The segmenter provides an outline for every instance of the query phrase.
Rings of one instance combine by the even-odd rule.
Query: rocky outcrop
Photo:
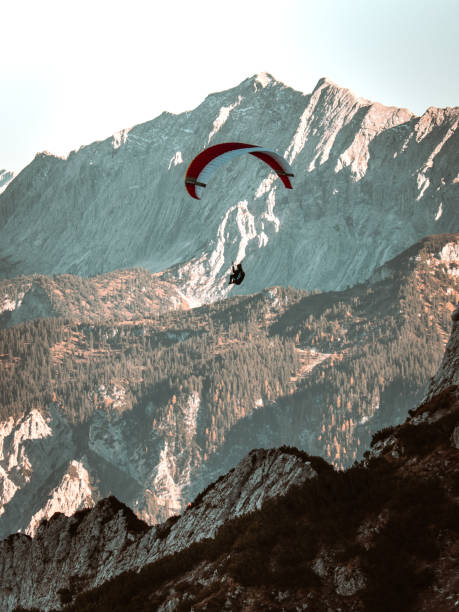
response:
[[[232,260],[245,260],[248,275],[238,292],[253,292],[276,284],[336,290],[367,278],[377,267],[427,234],[455,231],[459,228],[458,197],[458,108],[429,108],[421,118],[402,108],[388,107],[364,99],[324,78],[309,95],[293,90],[266,74],[252,77],[234,88],[208,96],[195,110],[177,115],[165,113],[151,121],[82,148],[63,159],[42,152],[10,184],[0,199],[0,236],[3,277],[34,273],[93,275],[119,268],[141,265],[156,273],[169,269],[164,278],[174,281],[191,304],[210,302],[229,293],[226,276]],[[260,143],[274,148],[288,159],[295,171],[294,190],[286,192],[257,160],[240,159],[219,170],[200,202],[192,203],[182,184],[187,163],[204,146],[230,140]]]
[[[33,538],[20,534],[10,536],[0,544],[0,606],[2,610],[11,610],[18,606],[33,607],[48,610],[74,598],[79,592],[98,585],[126,570],[136,570],[147,564],[184,549],[194,543],[214,536],[221,525],[233,518],[259,509],[265,500],[284,494],[293,485],[300,485],[310,478],[317,478],[318,473],[305,454],[281,450],[254,450],[233,470],[200,494],[181,516],[176,516],[152,529],[137,518],[130,509],[112,497],[99,501],[93,509],[81,510],[69,518],[59,512],[41,523]]]
[[[442,362],[438,371],[431,381],[427,395],[426,401],[437,395],[446,389],[452,386],[459,388],[459,335],[458,331],[459,323],[459,304],[451,315],[453,323],[453,332],[448,342]]]
[[[50,516],[56,511],[66,509],[69,515],[90,502],[89,484],[87,480],[85,486],[85,471],[82,465],[74,460],[76,449],[71,428],[68,422],[56,408],[51,408],[47,416],[35,409],[18,420],[11,418],[0,427],[0,510],[3,536],[21,529],[33,534],[39,519],[44,516]],[[85,489],[86,493],[76,494],[79,489]]]

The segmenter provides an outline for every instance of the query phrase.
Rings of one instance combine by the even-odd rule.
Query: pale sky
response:
[[[19,171],[32,160],[37,152],[45,150],[61,155],[126,128],[152,119],[165,110],[177,113],[195,108],[208,94],[233,87],[250,76],[265,71],[291,87],[309,94],[321,77],[326,76],[339,85],[351,89],[356,95],[388,105],[406,107],[420,115],[430,106],[459,106],[459,0],[234,0],[8,0],[0,4],[0,169]]]

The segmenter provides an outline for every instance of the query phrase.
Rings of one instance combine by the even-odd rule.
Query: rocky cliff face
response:
[[[439,369],[435,376],[431,380],[426,400],[430,399],[445,389],[452,385],[453,386],[459,387],[459,334],[453,333],[448,342],[443,360]],[[457,329],[459,318],[459,304],[452,314],[452,319]]]
[[[54,608],[82,591],[102,583],[123,571],[139,569],[144,565],[181,550],[200,540],[213,537],[221,525],[230,519],[258,510],[266,499],[283,494],[293,485],[300,485],[308,479],[317,478],[317,472],[307,458],[280,450],[257,450],[252,452],[233,470],[201,494],[180,517],[176,516],[154,528],[150,528],[136,517],[131,510],[112,497],[102,500],[91,510],[83,510],[68,518],[60,512],[53,515],[51,520],[42,522],[33,539],[26,535],[12,535],[0,544],[0,605],[3,610],[11,610],[18,606],[46,609]]]
[[[2,275],[74,273],[88,275],[141,264],[155,273],[169,268],[167,275],[193,303],[209,302],[228,293],[226,277],[232,260],[245,260],[248,273],[241,291],[252,292],[277,284],[307,288],[338,289],[367,278],[375,268],[425,235],[458,230],[458,109],[429,108],[421,118],[404,109],[388,107],[363,99],[323,78],[310,95],[295,91],[267,75],[258,75],[227,91],[210,95],[197,109],[177,115],[165,113],[153,120],[87,146],[63,160],[43,152],[10,183],[0,199]],[[294,190],[286,192],[258,160],[240,159],[219,170],[200,202],[193,202],[184,191],[183,178],[188,163],[203,146],[229,140],[241,140],[266,145],[285,155],[295,171]]]

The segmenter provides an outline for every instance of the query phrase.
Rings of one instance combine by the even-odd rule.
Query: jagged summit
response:
[[[254,82],[258,84],[263,88],[278,84],[282,84],[273,76],[267,72],[261,72],[252,76],[249,80]]]
[[[36,161],[40,162],[44,162],[48,161],[52,163],[56,160],[62,161],[66,161],[72,153],[75,153],[75,151],[70,151],[66,154],[57,154],[47,150],[44,150],[36,153],[34,158],[29,166]]]
[[[168,271],[184,295],[195,303],[210,302],[228,295],[227,274],[233,259],[244,258],[249,272],[239,292],[255,292],[275,284],[310,289],[339,289],[368,277],[374,269],[427,234],[453,231],[459,227],[459,213],[456,204],[459,184],[453,175],[459,112],[454,110],[417,119],[405,110],[362,101],[324,77],[310,96],[281,85],[268,73],[259,73],[233,88],[210,96],[194,110],[176,115],[166,114],[75,151],[64,160],[41,154],[15,178],[0,197],[0,239],[3,276],[38,273],[50,274],[71,273],[91,276],[121,268],[142,266],[153,272]],[[265,144],[285,155],[295,172],[294,189],[286,193],[259,164],[236,161],[217,172],[199,205],[190,201],[182,182],[187,165],[200,149],[229,139]]]
[[[335,87],[339,89],[343,89],[338,85],[333,81],[333,80],[326,76],[319,78],[314,88],[313,89],[313,93],[318,89],[324,86],[328,86]]]
[[[325,90],[329,92],[332,97],[336,99],[347,98],[353,100],[355,104],[364,107],[372,107],[379,108],[384,113],[385,109],[390,109],[394,111],[402,113],[405,115],[414,117],[416,115],[406,108],[400,108],[390,105],[386,105],[359,95],[349,88],[342,86],[338,84],[328,77],[321,77],[318,81],[313,90],[312,94]]]

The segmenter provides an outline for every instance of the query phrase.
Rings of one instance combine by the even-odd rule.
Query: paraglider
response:
[[[199,153],[191,162],[187,169],[185,176],[185,187],[190,196],[199,200],[203,190],[206,186],[209,179],[220,166],[244,154],[251,154],[267,164],[278,176],[287,189],[292,189],[291,179],[294,175],[291,167],[285,159],[273,150],[260,146],[237,142],[227,142],[208,147]],[[240,286],[245,276],[241,263],[233,264],[229,280],[229,285],[235,284]]]
[[[239,156],[247,153],[259,158],[274,170],[282,181],[286,188],[292,189],[290,178],[294,176],[292,169],[288,163],[282,156],[271,150],[260,146],[237,142],[228,142],[211,146],[200,152],[192,161],[188,167],[185,177],[185,186],[190,196],[196,199],[200,199],[203,188],[205,188],[209,179],[218,168],[225,163]]]
[[[240,285],[245,277],[245,273],[242,268],[242,262],[238,264],[235,265],[233,261],[232,268],[232,272],[230,275],[229,282],[230,286],[232,284]]]

